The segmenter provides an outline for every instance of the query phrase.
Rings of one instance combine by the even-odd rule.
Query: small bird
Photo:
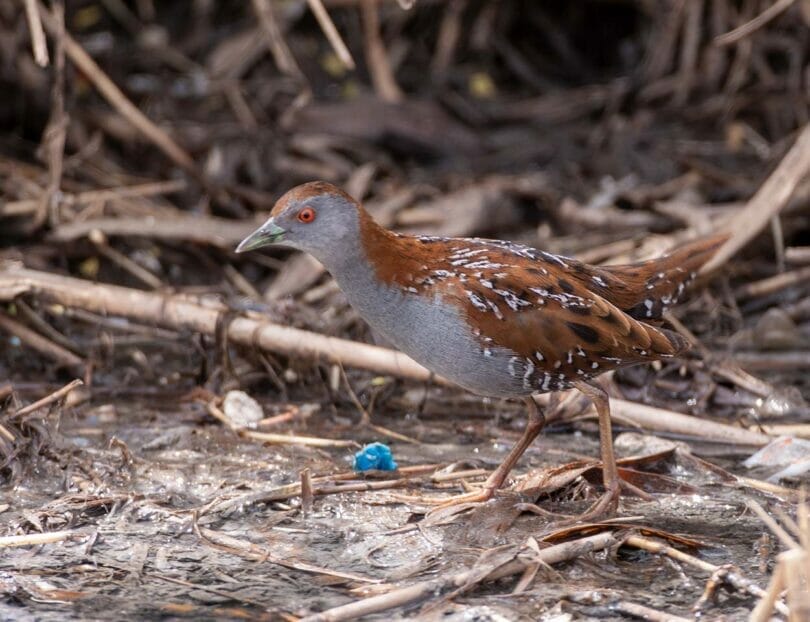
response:
[[[576,388],[592,400],[598,413],[604,493],[582,517],[592,518],[617,511],[620,485],[613,449],[608,395],[593,379],[601,373],[630,365],[678,356],[690,347],[681,335],[643,321],[657,321],[676,302],[698,269],[712,256],[728,235],[718,234],[688,243],[657,259],[626,265],[598,267],[512,242],[498,240],[399,235],[378,225],[358,202],[336,186],[325,182],[308,182],[289,191],[277,201],[268,220],[237,246],[237,253],[276,243],[310,253],[331,273],[353,307],[380,335],[431,371],[472,392],[484,396],[524,399],[530,412],[523,435],[479,491],[455,497],[450,503],[486,501],[503,485],[514,465],[540,432],[546,420],[531,395]]]

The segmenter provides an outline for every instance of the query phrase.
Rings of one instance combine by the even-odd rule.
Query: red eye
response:
[[[299,212],[297,216],[298,220],[304,223],[310,223],[314,221],[315,217],[315,211],[309,207],[305,207]]]

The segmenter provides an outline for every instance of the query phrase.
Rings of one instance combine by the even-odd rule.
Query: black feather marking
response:
[[[599,342],[599,333],[591,327],[577,322],[566,322],[566,324],[572,332],[585,341],[592,344]]]

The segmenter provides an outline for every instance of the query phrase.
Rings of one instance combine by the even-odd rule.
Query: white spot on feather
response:
[[[474,307],[480,311],[485,312],[487,311],[487,305],[483,299],[473,292],[467,290],[467,295],[471,303]]]

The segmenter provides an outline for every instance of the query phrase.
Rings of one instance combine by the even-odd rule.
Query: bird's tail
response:
[[[584,276],[589,279],[588,287],[632,317],[641,320],[659,320],[668,308],[677,303],[688,283],[693,280],[701,266],[705,264],[728,238],[730,234],[722,233],[699,238],[676,247],[662,256],[651,260],[629,264],[612,266],[586,266]]]

